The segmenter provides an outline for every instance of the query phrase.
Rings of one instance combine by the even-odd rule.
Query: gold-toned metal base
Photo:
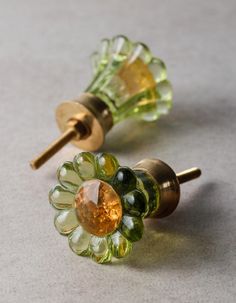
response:
[[[192,168],[177,174],[173,171],[171,167],[164,162],[158,159],[145,159],[135,164],[134,170],[140,170],[145,171],[145,173],[149,175],[157,184],[159,189],[159,197],[160,195],[159,204],[160,202],[158,209],[152,215],[152,217],[156,217],[158,218],[165,217],[171,214],[176,208],[179,202],[180,196],[180,184],[191,180],[200,176],[202,171],[198,168]]]
[[[106,133],[110,130],[113,124],[112,115],[109,109],[106,104],[97,97],[93,95],[88,93],[84,93],[77,99],[70,101],[64,102],[57,107],[56,112],[56,120],[60,130],[64,132],[70,127],[69,122],[75,120],[80,120],[81,114],[84,114],[83,124],[87,128],[88,132],[87,136],[80,138],[74,138],[72,141],[73,144],[81,149],[88,151],[94,151],[100,148],[104,141]]]
[[[113,121],[112,114],[106,104],[96,96],[88,93],[83,93],[78,99],[71,101],[67,101],[60,104],[56,110],[56,120],[60,130],[62,131],[62,135],[50,145],[36,158],[29,163],[33,169],[37,169],[41,166],[66,144],[71,141],[76,146],[87,151],[94,151],[100,148],[103,144],[106,133],[110,130],[113,125]]]

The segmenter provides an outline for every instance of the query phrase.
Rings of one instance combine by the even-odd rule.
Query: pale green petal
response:
[[[81,178],[83,180],[87,180],[92,179],[96,176],[95,161],[94,156],[92,153],[88,152],[83,152],[75,156],[73,163],[75,169]]]
[[[150,112],[143,115],[143,119],[147,121],[153,121],[160,117],[162,115],[167,115],[172,106],[173,98],[173,92],[171,84],[168,80],[164,80],[162,81],[157,83],[156,88],[157,98],[155,111]]]
[[[91,234],[87,233],[83,228],[82,226],[78,226],[68,237],[69,245],[73,252],[74,252],[79,255],[86,256],[84,255],[89,255],[89,245],[91,237]]]
[[[93,74],[96,74],[98,70],[100,57],[98,52],[94,52],[90,57],[92,68]]]
[[[82,181],[78,174],[75,170],[72,162],[68,161],[69,162],[65,162],[62,166],[60,166],[57,172],[57,176],[60,183],[65,187],[71,190],[72,191],[77,191],[78,188],[82,182]]]
[[[112,258],[111,252],[109,248],[107,240],[105,237],[103,238],[92,236],[90,242],[90,248],[93,260],[98,263],[106,263],[110,261],[111,261],[111,256]]]
[[[99,63],[101,67],[104,67],[108,62],[110,47],[110,40],[108,39],[103,39],[101,42],[99,49],[99,57],[100,61]]]
[[[172,106],[173,94],[173,92],[171,84],[168,80],[165,80],[157,84],[156,89],[159,96],[159,98],[157,101],[157,111],[158,115],[167,114]]]
[[[166,79],[167,77],[166,67],[163,61],[158,58],[153,58],[148,66],[156,82],[158,83]]]
[[[118,35],[112,39],[112,47],[111,51],[114,56],[115,60],[120,61],[124,60],[130,53],[132,49],[132,44],[127,37],[126,37],[122,35]]]
[[[54,207],[57,209],[64,209],[73,208],[75,205],[75,193],[72,192],[66,189],[60,185],[56,185],[49,193],[49,201],[53,207]]]
[[[145,196],[143,192],[140,190],[139,190],[136,189],[131,192],[130,192],[123,196],[123,206],[125,213],[130,215],[132,216],[143,217],[147,212],[148,208],[148,204]]]
[[[54,220],[54,224],[59,233],[65,235],[70,234],[78,225],[79,227],[79,222],[77,218],[76,211],[75,209],[68,209],[70,210],[65,210],[61,211],[56,215]]]
[[[129,62],[130,64],[134,62],[135,60],[139,58],[140,59],[146,64],[149,64],[152,58],[152,55],[149,49],[144,43],[138,42],[133,45],[133,49],[129,59]]]
[[[122,258],[130,254],[130,253],[132,249],[132,243],[125,238],[118,230],[117,232],[116,232],[110,236],[109,241],[110,248],[113,256],[116,258]]]

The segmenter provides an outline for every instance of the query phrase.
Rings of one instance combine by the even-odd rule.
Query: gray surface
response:
[[[235,138],[236,126],[235,86],[236,74],[236,5],[235,0],[161,1],[64,1],[52,0],[36,1],[0,0],[0,134],[1,142],[0,157],[1,165],[0,178],[1,190],[0,235],[1,239],[0,262],[0,302],[57,302],[205,302],[235,302],[235,250],[236,166],[235,156],[236,142]],[[166,161],[178,171],[196,165],[202,168],[203,174],[199,180],[183,186],[181,203],[177,211],[170,217],[159,222],[147,220],[145,236],[135,247],[131,256],[121,264],[100,266],[88,259],[75,256],[69,249],[65,238],[58,235],[52,224],[54,212],[47,201],[47,192],[55,182],[55,171],[59,163],[71,158],[78,150],[69,145],[38,172],[31,171],[27,162],[59,133],[54,121],[54,109],[60,100],[78,96],[90,79],[89,55],[95,48],[101,38],[113,36],[118,33],[126,34],[134,40],[141,40],[150,45],[152,51],[166,61],[175,92],[175,106],[170,115],[155,124],[127,122],[112,130],[103,149],[114,152],[123,164],[131,165],[145,157],[158,157]],[[134,126],[131,131],[127,136],[126,131]]]

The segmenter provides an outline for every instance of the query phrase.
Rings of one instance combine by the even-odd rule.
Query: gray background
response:
[[[1,190],[0,233],[0,302],[129,302],[235,302],[235,253],[236,163],[235,158],[236,108],[235,104],[236,86],[236,0],[124,1],[107,0],[103,1],[42,0],[36,1],[0,0],[0,136],[1,140],[0,157],[0,186]],[[153,53],[165,60],[175,93],[174,107],[169,116],[163,118],[156,123],[147,124],[130,121],[121,124],[112,130],[103,149],[114,152],[122,164],[131,166],[144,157],[158,157],[167,162],[177,171],[196,165],[202,168],[203,174],[201,178],[182,187],[182,199],[177,211],[170,217],[159,221],[147,219],[144,238],[136,244],[130,257],[119,264],[100,266],[88,259],[76,256],[69,249],[65,238],[58,235],[53,226],[54,212],[49,205],[47,197],[48,189],[56,183],[55,172],[59,164],[65,160],[71,159],[78,149],[69,145],[37,172],[32,171],[27,162],[59,134],[54,119],[54,110],[59,101],[77,96],[92,78],[88,55],[95,50],[101,38],[112,36],[119,33],[126,34],[133,40],[141,40],[149,45]]]

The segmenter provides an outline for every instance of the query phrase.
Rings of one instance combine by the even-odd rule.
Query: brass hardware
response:
[[[182,172],[176,174],[177,178],[178,178],[179,184],[183,184],[184,183],[192,180],[199,177],[201,174],[201,170],[198,168],[194,167],[194,168],[189,169]]]
[[[58,126],[62,133],[63,134],[47,148],[36,158],[29,163],[33,169],[37,169],[53,156],[57,152],[65,145],[70,142],[80,148],[89,151],[97,150],[103,144],[106,133],[110,130],[113,124],[112,115],[107,105],[97,97],[88,93],[83,93],[78,99],[64,102],[57,107],[56,112],[56,119]]]
[[[31,165],[32,169],[37,169],[40,167],[56,153],[65,145],[73,139],[77,134],[77,133],[74,128],[68,128],[61,136],[50,145],[36,158],[30,162],[30,167]]]
[[[152,213],[152,217],[162,218],[169,215],[175,210],[179,202],[180,196],[180,184],[195,179],[201,175],[201,170],[198,168],[192,168],[177,174],[173,171],[171,167],[162,161],[158,159],[145,159],[135,164],[134,171],[139,170],[143,171],[158,184],[160,198],[159,202],[160,204],[156,212]]]

